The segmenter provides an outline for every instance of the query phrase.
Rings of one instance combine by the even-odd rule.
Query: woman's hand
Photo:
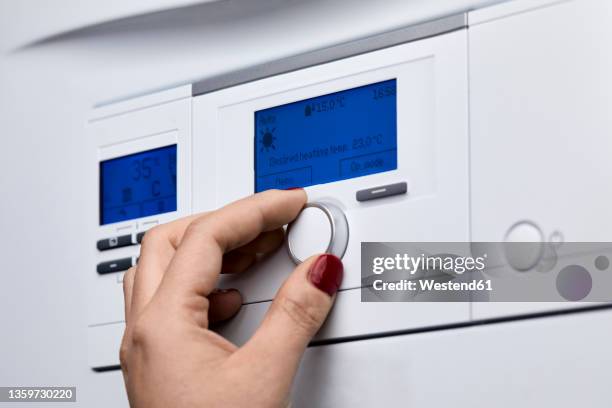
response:
[[[126,328],[120,352],[121,365],[131,406],[136,408],[175,407],[275,407],[288,405],[290,388],[304,350],[327,316],[342,278],[343,268],[340,260],[332,255],[314,256],[298,266],[281,287],[260,327],[250,340],[240,348],[208,329],[211,323],[229,318],[239,311],[242,297],[237,290],[221,291],[215,289],[219,273],[241,273],[255,262],[257,254],[273,252],[282,245],[284,236],[282,226],[292,221],[304,206],[307,198],[303,190],[267,191],[233,203],[216,211],[186,218],[154,228],[145,234],[138,266],[126,272],[124,283]]]

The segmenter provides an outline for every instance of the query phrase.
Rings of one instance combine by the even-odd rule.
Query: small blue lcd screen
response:
[[[176,176],[177,166],[177,145],[171,145],[100,162],[100,224],[102,225],[175,211],[177,207],[177,180]]]
[[[303,187],[353,178],[397,169],[397,113],[396,80],[392,79],[262,110],[255,112],[255,192],[271,189],[285,189],[293,187]]]

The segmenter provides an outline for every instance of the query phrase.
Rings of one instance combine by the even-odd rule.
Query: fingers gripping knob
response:
[[[348,245],[349,229],[345,214],[339,207],[331,203],[323,202],[312,202],[307,204],[299,215],[288,227],[287,236],[288,252],[294,263],[299,264],[312,255],[322,253],[330,253],[342,259]]]

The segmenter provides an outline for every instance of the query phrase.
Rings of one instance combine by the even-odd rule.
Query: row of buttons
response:
[[[357,191],[356,196],[357,201],[362,202],[397,195],[405,194],[407,191],[407,182],[401,182],[393,184],[375,187]],[[136,234],[129,234],[102,239],[97,242],[97,249],[103,251],[133,245],[140,244],[145,232],[140,232]]]
[[[391,196],[405,194],[407,191],[407,182],[401,182],[393,184],[382,186],[361,190],[356,193],[356,199],[361,202]],[[141,243],[145,232],[140,232],[136,234],[130,234],[102,239],[97,242],[97,248],[101,251],[139,244]],[[135,265],[137,259],[133,257],[102,262],[97,265],[97,272],[100,274],[106,274],[126,270]],[[344,246],[341,256],[346,246]]]
[[[145,231],[137,233],[124,235],[102,239],[97,242],[97,249],[101,251],[134,245],[141,244]],[[131,267],[136,265],[138,258],[136,257],[128,257],[124,258],[102,262],[97,265],[97,274],[105,274],[123,271],[128,269]]]

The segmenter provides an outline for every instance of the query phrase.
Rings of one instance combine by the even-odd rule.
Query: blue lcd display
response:
[[[100,162],[100,221],[101,225],[169,212],[177,210],[177,189],[176,180],[177,160],[177,145],[171,145]]]
[[[397,169],[397,119],[396,80],[392,79],[262,110],[255,112],[255,192],[271,189],[284,189],[294,187],[303,187],[363,176]]]

